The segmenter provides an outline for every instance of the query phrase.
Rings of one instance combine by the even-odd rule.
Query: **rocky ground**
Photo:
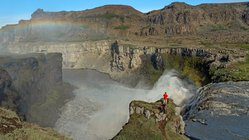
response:
[[[17,117],[16,113],[9,110],[3,109],[5,108],[0,108],[0,139],[3,140],[17,140],[15,139],[22,140],[49,140],[69,140],[69,139],[63,136],[62,136],[50,128],[43,128],[37,125],[25,122],[22,122],[18,116]]]

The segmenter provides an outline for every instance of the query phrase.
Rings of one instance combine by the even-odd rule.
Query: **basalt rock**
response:
[[[19,95],[18,93],[13,86],[12,83],[13,82],[8,72],[1,68],[0,69],[0,105],[3,107],[10,109],[14,111],[17,111],[18,109],[18,103]]]
[[[4,107],[8,107],[13,110],[17,111],[18,115],[23,119],[28,121],[37,123],[43,126],[53,126],[56,120],[59,116],[59,109],[65,102],[65,100],[71,97],[71,93],[73,89],[72,85],[67,84],[62,81],[62,56],[58,52],[53,54],[36,54],[9,56],[0,56],[0,67],[5,70],[0,70],[1,86],[1,103]]]
[[[249,98],[249,82],[227,82],[225,83],[219,83],[209,84],[201,88],[198,93],[194,96],[189,105],[185,108],[184,115],[185,123],[187,124],[186,129],[186,134],[194,138],[201,139],[236,139],[245,139],[249,137],[247,132],[247,127],[249,116],[249,109],[248,111],[249,106],[248,102]]]

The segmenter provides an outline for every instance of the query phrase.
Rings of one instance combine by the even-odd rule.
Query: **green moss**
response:
[[[203,73],[201,72],[202,70],[200,65],[202,61],[202,59],[198,57],[186,57],[171,55],[166,54],[162,54],[163,62],[164,60],[164,65],[166,69],[174,69],[178,71],[183,77],[183,78],[187,78],[191,80],[195,83],[196,86],[200,86],[207,83],[209,81],[207,76]],[[160,77],[163,74],[164,70],[158,70],[154,69],[153,65],[152,65],[150,60],[150,56],[148,56],[145,62],[143,70],[144,74],[150,82],[150,84],[154,84]]]
[[[175,125],[171,122],[169,123],[167,123],[165,127],[166,133],[166,137],[169,138],[173,138],[173,140],[178,140],[187,139],[185,138],[181,135],[178,134],[178,135],[172,130],[175,129],[171,127]]]
[[[135,114],[133,115],[131,115],[129,122],[126,126],[125,124],[125,129],[124,129],[113,139],[116,140],[164,140],[164,137],[158,127],[156,127],[156,122],[152,119],[147,120],[144,116]]]
[[[202,41],[199,43],[207,48],[211,48],[213,45],[213,44],[209,42]]]
[[[8,126],[8,128],[13,128],[7,130],[7,133],[5,133],[3,129],[0,129],[0,139],[3,140],[69,140],[69,139],[59,134],[52,129],[50,128],[44,128],[40,127],[40,126],[25,122],[21,122],[19,118],[16,114],[16,113],[6,109],[0,108],[0,124],[1,126],[4,124]]]
[[[81,24],[80,27],[81,29],[85,29],[89,28],[89,26],[84,24]]]
[[[131,115],[129,121],[120,132],[119,134],[112,139],[116,140],[166,140],[164,139],[171,140],[182,140],[187,139],[183,136],[176,132],[176,125],[179,124],[180,119],[179,116],[176,116],[175,111],[175,105],[171,99],[170,99],[168,103],[168,108],[171,108],[167,112],[167,121],[163,121],[157,122],[155,120],[155,115],[153,115],[148,119],[143,115],[139,115],[135,113]],[[160,113],[160,106],[162,106],[161,100],[154,103],[149,103],[141,101],[132,101],[131,105],[134,106],[138,106],[155,113]]]
[[[117,30],[126,30],[130,27],[126,25],[120,25],[118,26],[117,26],[112,27]]]
[[[244,31],[248,31],[249,29],[248,27],[242,26],[239,28]]]
[[[178,71],[185,77],[191,80],[198,86],[200,86],[207,83],[208,81],[208,79],[204,72],[202,72],[203,70],[203,66],[201,65],[202,61],[202,58],[199,57],[175,56],[170,55],[172,56],[165,55],[164,58],[166,65],[165,63],[166,68],[176,69]]]
[[[225,29],[227,28],[223,25],[219,24],[215,24],[210,26],[211,29],[210,30],[214,32],[217,31],[227,30]]]
[[[248,49],[249,51],[249,44],[241,44],[237,46],[244,49]]]
[[[122,15],[120,18],[120,20],[123,24],[125,20],[125,19]]]
[[[226,68],[222,68],[216,69],[215,67],[211,67],[209,73],[211,75],[211,79],[214,81],[218,82],[233,81],[245,81],[249,80],[249,56],[247,56],[247,58],[245,62],[241,62],[235,63],[231,65],[230,65]]]
[[[96,17],[98,17],[110,20],[111,19],[115,18],[116,17],[120,17],[114,13],[106,13],[104,14],[99,15]]]

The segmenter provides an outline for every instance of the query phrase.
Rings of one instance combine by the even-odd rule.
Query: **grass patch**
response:
[[[178,71],[183,77],[190,79],[194,82],[196,86],[200,86],[207,83],[209,81],[205,74],[201,72],[203,67],[202,68],[201,63],[202,59],[198,57],[186,57],[171,55],[166,54],[162,54],[163,62],[164,60],[164,65],[166,69],[174,69]],[[148,84],[154,84],[160,77],[163,74],[164,70],[158,70],[154,69],[150,60],[150,56],[148,56],[146,61],[145,62],[144,66],[143,71],[147,78],[150,83]]]
[[[98,15],[99,19],[100,18],[108,19],[109,20],[113,18],[118,17],[119,16],[113,13],[106,13],[104,14]]]
[[[122,15],[121,17],[119,17],[121,22],[124,23],[125,19]]]
[[[152,140],[150,139],[157,140],[164,140],[164,136],[162,134],[160,130],[157,126],[155,121],[152,119],[146,119],[144,116],[140,115],[134,114],[130,116],[129,123],[125,125],[125,129],[124,129],[112,140]]]
[[[212,43],[208,42],[201,41],[200,44],[206,47],[206,48],[210,48],[214,45]]]
[[[228,29],[224,27],[226,26],[219,24],[215,24],[210,26],[211,29],[209,29],[213,32],[225,30],[226,30]]]
[[[84,24],[81,24],[80,27],[81,29],[85,29],[89,28],[89,26]]]
[[[118,135],[113,138],[113,140],[166,140],[164,139],[171,140],[182,140],[187,139],[182,135],[178,134],[175,129],[175,125],[179,124],[180,119],[179,116],[176,116],[175,111],[175,106],[172,100],[169,100],[168,105],[166,105],[170,108],[167,114],[167,121],[163,121],[157,122],[154,120],[156,119],[154,115],[152,115],[148,120],[144,115],[133,113],[130,117],[129,121],[118,134]],[[160,113],[160,109],[159,108],[162,104],[160,100],[154,103],[149,103],[141,101],[132,101],[132,106],[141,107],[152,112],[156,113]]]
[[[217,69],[213,67],[210,68],[209,74],[211,75],[211,79],[214,81],[218,82],[233,81],[248,81],[249,79],[249,57],[248,55],[245,62],[240,62],[230,65],[226,68],[221,68]]]
[[[249,51],[249,44],[240,44],[239,47],[244,49],[248,49]]]
[[[207,83],[208,82],[208,78],[206,76],[202,71],[204,71],[202,68],[204,67],[201,65],[202,61],[202,58],[198,57],[176,56],[170,55],[166,55],[162,58],[164,58],[166,68],[174,69],[180,72],[182,76],[186,77],[186,78],[190,79],[194,82],[196,86],[200,86]]]
[[[112,27],[117,30],[126,30],[130,27],[126,25],[120,25],[118,26],[117,26]]]

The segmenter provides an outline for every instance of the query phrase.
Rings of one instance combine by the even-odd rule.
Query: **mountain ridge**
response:
[[[81,11],[73,11],[47,12],[42,9],[39,9],[34,12],[30,20],[20,20],[18,24],[5,26],[0,29],[0,43],[3,44],[7,42],[32,42],[36,41],[51,42],[61,41],[68,42],[79,42],[89,40],[102,40],[107,38],[111,39],[144,40],[145,38],[151,40],[166,40],[172,37],[182,36],[186,41],[188,36],[196,37],[201,42],[236,43],[248,43],[249,41],[247,37],[249,34],[249,2],[238,3],[204,4],[194,6],[184,3],[175,2],[158,10],[154,10],[147,13],[143,13],[130,6],[124,5],[107,5]],[[219,36],[214,39],[213,36]]]

